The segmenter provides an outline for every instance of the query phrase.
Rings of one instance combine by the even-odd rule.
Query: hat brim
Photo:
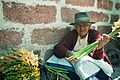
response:
[[[96,22],[82,22],[78,23],[70,23],[70,25],[78,25],[76,24],[80,25],[79,24],[89,23],[94,24]]]

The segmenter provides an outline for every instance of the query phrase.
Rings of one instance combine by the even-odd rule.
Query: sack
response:
[[[55,67],[60,68],[66,69],[68,71],[67,76],[72,80],[77,79],[75,80],[80,80],[79,76],[75,73],[75,70],[73,66],[71,66],[73,65],[69,63],[65,58],[60,58],[62,59],[55,57],[57,56],[52,55],[46,62],[46,65]],[[46,79],[42,79],[40,80],[44,80]]]
[[[46,62],[46,63],[50,63],[62,65],[70,67],[72,67],[72,65],[64,58],[57,58],[56,56],[52,55]]]
[[[44,69],[43,69],[39,72],[41,73],[40,76],[40,80],[57,80],[57,76],[53,74],[49,73]]]

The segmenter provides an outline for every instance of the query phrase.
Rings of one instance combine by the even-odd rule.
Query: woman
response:
[[[61,42],[56,45],[55,44],[54,51],[54,55],[59,58],[63,58],[68,57],[74,54],[74,52],[78,51],[79,50],[87,45],[92,43],[96,41],[96,40],[100,40],[100,44],[98,45],[96,49],[94,49],[89,55],[82,57],[84,58],[79,59],[75,58],[71,60],[69,60],[73,65],[75,69],[77,74],[78,74],[81,79],[86,80],[92,80],[94,77],[95,75],[98,79],[103,80],[108,80],[111,75],[113,71],[113,70],[110,64],[111,64],[103,48],[109,41],[109,37],[107,35],[103,35],[101,36],[98,31],[91,29],[90,30],[90,26],[95,22],[90,22],[89,15],[85,12],[75,13],[75,22],[70,24],[75,26],[75,29],[71,31],[65,36]]]

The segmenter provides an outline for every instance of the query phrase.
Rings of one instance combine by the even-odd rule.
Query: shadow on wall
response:
[[[45,61],[50,58],[53,54],[53,49],[50,49],[46,51],[45,54],[44,59]]]
[[[119,41],[120,39],[118,39],[116,38],[115,40],[111,39],[109,43],[105,46],[105,50],[112,64],[115,66],[119,63],[120,59],[120,45]]]
[[[39,57],[41,57],[40,53],[41,55],[41,51],[39,50],[34,50],[33,53],[38,55],[38,56],[40,60],[38,61],[42,62],[45,61],[51,57],[53,53],[53,49],[50,49],[45,52],[44,60],[43,60]]]

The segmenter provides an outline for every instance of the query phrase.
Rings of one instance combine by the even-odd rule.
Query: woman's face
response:
[[[84,38],[87,34],[90,28],[91,24],[92,23],[85,23],[83,24],[75,25],[76,30],[78,34],[81,38]]]

